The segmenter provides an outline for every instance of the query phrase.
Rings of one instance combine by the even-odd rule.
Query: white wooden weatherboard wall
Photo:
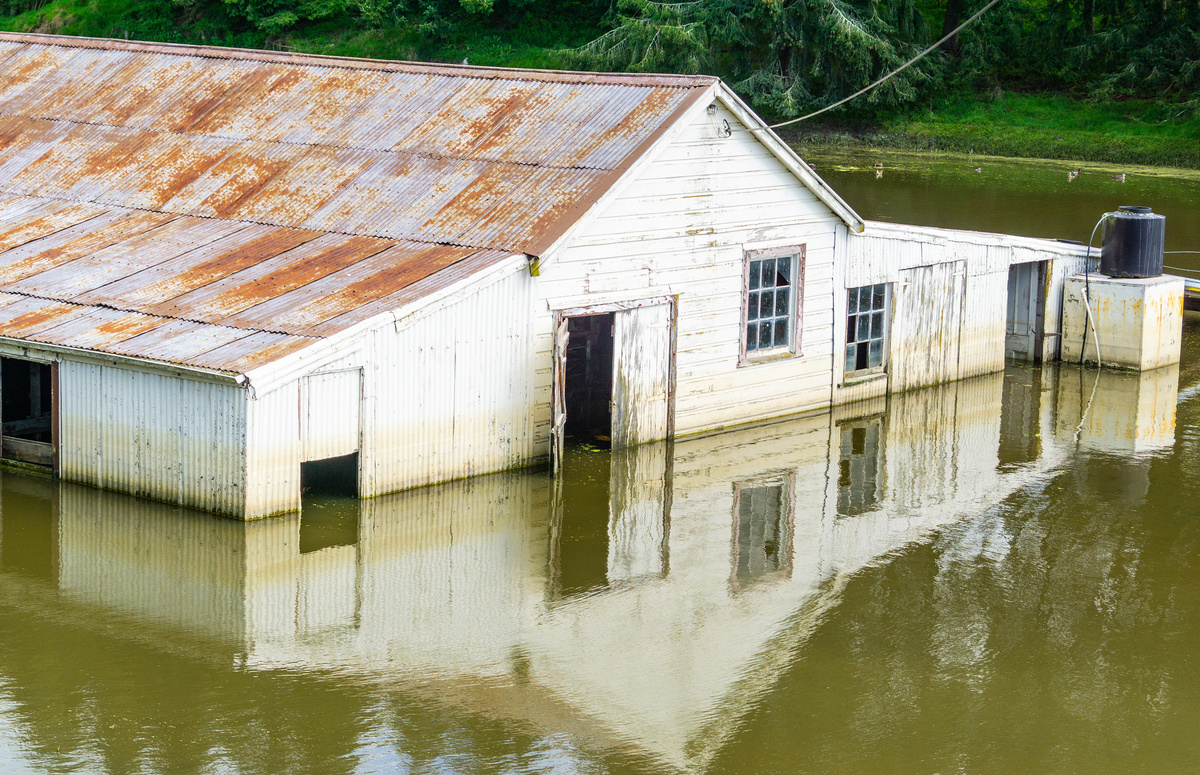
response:
[[[238,384],[193,379],[167,370],[161,372],[64,358],[59,361],[60,471],[63,479],[233,516],[244,514],[245,473],[246,393]]]
[[[537,356],[536,416],[538,448],[548,445],[551,412],[553,332],[553,310],[677,296],[675,432],[684,434],[817,408],[829,404],[832,355],[834,264],[835,241],[847,232],[839,220],[740,124],[722,104],[712,116],[702,111],[663,142],[648,159],[633,168],[606,203],[590,214],[564,248],[547,257],[538,281]],[[795,358],[740,366],[744,250],[805,245],[800,352]],[[738,130],[725,137],[720,130],[725,121]]]
[[[893,297],[888,374],[846,383],[843,358],[833,359],[834,404],[1003,370],[1009,269],[1013,264],[1049,261],[1045,310],[1045,342],[1042,356],[1047,360],[1057,359],[1064,278],[1084,270],[1085,249],[1077,245],[998,234],[869,222],[863,234],[849,234],[843,281],[833,300],[836,342],[845,345],[846,289],[879,283],[891,283]]]

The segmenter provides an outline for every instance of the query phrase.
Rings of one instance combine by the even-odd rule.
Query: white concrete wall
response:
[[[549,444],[553,310],[621,301],[677,296],[675,431],[680,435],[828,405],[832,356],[834,265],[835,244],[846,227],[747,130],[722,137],[718,130],[723,121],[742,128],[736,116],[722,105],[714,117],[702,111],[627,176],[562,249],[546,257],[537,285],[537,387],[535,407],[538,449]],[[804,244],[806,256],[798,355],[780,360],[740,366],[744,250]]]
[[[189,378],[181,375],[63,358],[59,362],[61,474],[63,479],[233,516],[243,515],[245,500],[246,391],[237,385]]]

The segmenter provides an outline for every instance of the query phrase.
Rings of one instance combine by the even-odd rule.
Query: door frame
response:
[[[552,385],[549,450],[551,470],[554,474],[558,471],[563,451],[563,436],[567,411],[565,403],[565,364],[568,335],[562,334],[570,318],[617,312],[648,306],[668,304],[670,321],[667,386],[667,440],[673,439],[675,430],[676,368],[677,332],[679,299],[678,294],[562,307],[550,307],[553,314]]]

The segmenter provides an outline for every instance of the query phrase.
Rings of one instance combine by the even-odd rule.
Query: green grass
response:
[[[1200,118],[1179,116],[1173,107],[1152,101],[1128,101],[1099,104],[1062,95],[1005,93],[997,99],[961,99],[927,110],[847,129],[830,123],[787,133],[793,142],[827,144],[862,144],[877,147],[946,151],[1004,156],[1200,168]]]

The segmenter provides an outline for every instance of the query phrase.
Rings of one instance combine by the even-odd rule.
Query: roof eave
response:
[[[865,222],[836,192],[735,93],[723,82],[715,87],[715,97],[740,120],[774,156],[824,204],[842,220],[852,232],[861,233],[865,228]]]

